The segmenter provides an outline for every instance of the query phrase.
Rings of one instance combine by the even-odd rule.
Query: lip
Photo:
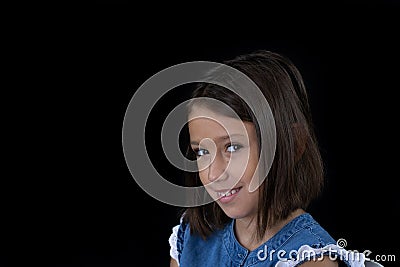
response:
[[[219,201],[224,204],[228,203],[234,200],[241,190],[242,188],[242,186],[234,188],[230,189],[223,190],[219,190],[215,191],[218,195],[218,201]],[[233,191],[231,190],[236,190],[236,191],[228,196],[222,196],[221,198],[220,194],[224,194],[225,193]]]

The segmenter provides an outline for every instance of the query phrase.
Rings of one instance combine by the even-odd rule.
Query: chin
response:
[[[233,208],[229,208],[223,207],[220,206],[223,211],[229,218],[234,219],[240,219],[248,216],[248,213],[243,211],[238,210]]]

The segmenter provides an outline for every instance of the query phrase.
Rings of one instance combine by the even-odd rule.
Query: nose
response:
[[[212,182],[218,179],[224,180],[227,177],[226,168],[228,164],[222,155],[218,155],[218,152],[214,159],[210,164],[208,168],[208,179],[211,183]]]

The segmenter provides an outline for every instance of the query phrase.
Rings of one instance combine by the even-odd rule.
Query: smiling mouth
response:
[[[232,195],[234,195],[238,193],[242,187],[237,187],[239,188],[234,188],[230,190],[227,192],[223,193],[221,192],[217,192],[218,198],[228,197]]]

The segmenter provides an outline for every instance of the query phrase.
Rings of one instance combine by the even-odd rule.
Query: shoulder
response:
[[[319,266],[323,267],[338,266],[338,260],[344,262],[347,266],[351,266],[351,264],[359,262],[364,262],[364,257],[358,253],[354,255],[349,251],[338,245],[335,239],[315,220],[309,214],[305,215],[290,227],[285,233],[287,238],[283,242],[280,248],[287,252],[286,263],[282,262],[276,266],[297,266],[299,265],[308,267]]]
[[[187,228],[187,223],[184,223],[182,218],[181,217],[180,222],[180,223],[172,227],[170,236],[168,240],[169,242],[170,248],[171,264],[175,261],[179,264],[179,260],[183,245],[185,233]]]
[[[213,263],[217,262],[219,263],[213,266],[222,266],[219,264],[227,258],[226,249],[224,245],[224,237],[229,228],[229,224],[220,229],[215,230],[204,239],[200,234],[191,232],[190,223],[182,221],[180,224],[173,227],[170,239],[170,244],[171,248],[170,251],[171,258],[176,261],[178,265],[187,266],[202,266],[203,262]]]
[[[314,248],[320,248],[330,244],[336,244],[336,242],[332,236],[308,213],[299,216],[287,224],[280,235],[281,246],[286,250],[289,249],[297,249],[304,245],[307,245]]]

